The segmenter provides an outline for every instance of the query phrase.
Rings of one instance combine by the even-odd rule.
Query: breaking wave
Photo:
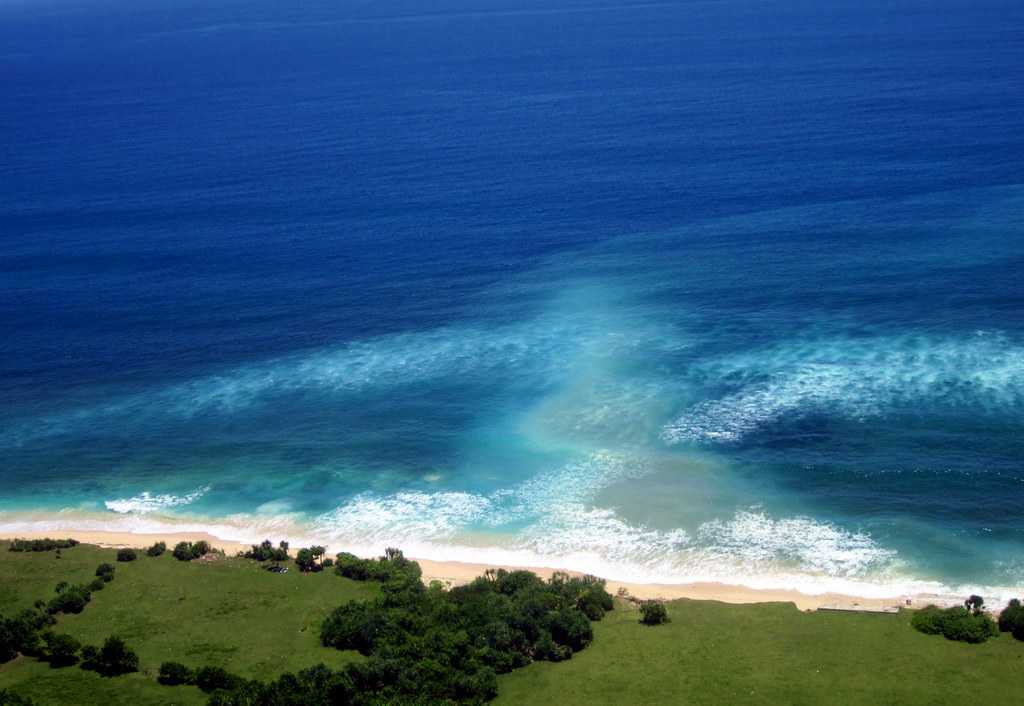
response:
[[[117,513],[124,514],[132,513],[141,514],[154,513],[191,504],[208,492],[210,488],[206,486],[184,495],[162,494],[152,494],[146,491],[129,498],[123,498],[105,501],[104,504],[107,509]]]
[[[914,408],[923,402],[940,409],[973,409],[1003,412],[1024,407],[1024,349],[1001,335],[980,332],[970,339],[937,339],[924,336],[810,341],[697,364],[698,374],[734,390],[718,398],[700,401],[662,428],[662,438],[669,443],[698,442],[734,442],[773,423],[819,412],[856,420]]]

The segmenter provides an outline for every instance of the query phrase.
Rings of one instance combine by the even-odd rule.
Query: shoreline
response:
[[[837,593],[808,594],[792,589],[760,589],[720,582],[664,583],[646,583],[607,579],[607,589],[614,595],[623,590],[632,598],[643,600],[706,600],[737,604],[776,602],[792,603],[800,610],[836,610],[878,612],[895,612],[901,608],[919,608],[929,604],[942,602],[941,596],[932,594],[898,595],[887,597],[866,597]],[[109,548],[144,548],[161,540],[170,547],[179,542],[205,540],[213,547],[231,555],[250,548],[250,544],[221,538],[206,532],[132,532],[120,530],[70,530],[16,532],[5,538],[37,539],[47,537],[73,538],[82,543]],[[491,568],[508,570],[525,569],[547,579],[557,570],[576,575],[580,572],[542,566],[526,566],[457,561],[442,561],[409,556],[421,565],[425,584],[435,580],[453,586],[467,583]]]

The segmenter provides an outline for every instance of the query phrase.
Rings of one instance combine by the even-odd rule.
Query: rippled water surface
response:
[[[872,593],[981,586],[1002,596],[1022,585],[1024,357],[1024,10],[1016,3],[757,3],[472,2],[279,5],[233,2],[209,6],[57,0],[0,7],[0,322],[0,529],[201,527],[247,541],[286,535],[371,551],[396,543],[415,555],[561,565],[637,580],[711,580]]]

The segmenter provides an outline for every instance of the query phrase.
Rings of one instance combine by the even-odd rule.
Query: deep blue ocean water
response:
[[[414,555],[555,564],[633,580],[717,579],[748,584],[884,592],[978,587],[1006,596],[1024,583],[1024,4],[989,0],[881,2],[634,2],[467,0],[309,3],[7,0],[0,16],[0,529],[204,527],[233,538],[312,537],[371,552],[396,543]]]

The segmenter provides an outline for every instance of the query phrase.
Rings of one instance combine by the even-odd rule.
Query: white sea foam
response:
[[[777,421],[821,411],[858,420],[925,403],[941,408],[997,409],[1001,411],[1024,408],[1024,349],[1000,335],[981,333],[968,339],[938,339],[922,336],[867,339],[838,339],[793,343],[767,350],[701,362],[697,367],[704,378],[732,387],[734,391],[719,398],[698,402],[661,430],[666,442],[734,442]]]
[[[208,486],[199,488],[184,495],[162,494],[155,494],[145,491],[134,497],[109,500],[104,502],[106,508],[114,512],[124,514],[131,513],[144,514],[158,512],[191,504],[197,500],[210,490]]]

